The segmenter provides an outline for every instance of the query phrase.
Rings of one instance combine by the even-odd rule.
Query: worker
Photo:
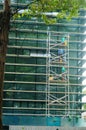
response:
[[[61,40],[61,43],[64,43],[65,42],[65,38],[64,36]]]
[[[66,36],[61,39],[61,43],[65,46],[67,46],[67,40]]]
[[[64,49],[60,48],[59,50],[58,48],[58,55],[61,55],[65,53]]]
[[[50,76],[49,79],[49,81],[52,81],[53,80],[53,76]]]
[[[62,63],[62,60],[63,62],[61,55],[59,58],[59,62]]]
[[[68,45],[67,40],[65,40],[64,45],[65,46],[67,46]]]
[[[66,72],[65,74],[66,70],[64,66],[63,65],[61,72],[62,70],[62,80],[66,80]]]
[[[66,73],[66,70],[64,66],[63,66],[61,70],[63,74],[65,71]]]

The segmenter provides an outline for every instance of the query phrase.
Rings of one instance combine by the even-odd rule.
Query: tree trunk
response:
[[[3,98],[3,85],[4,75],[4,71],[5,59],[7,50],[8,38],[9,29],[10,17],[10,11],[9,0],[5,0],[4,6],[4,10],[1,12],[0,13],[0,130],[3,130],[2,125],[3,127],[2,122],[2,112]]]

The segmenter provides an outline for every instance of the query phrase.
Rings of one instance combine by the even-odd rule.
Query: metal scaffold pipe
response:
[[[47,45],[47,49],[46,54],[47,52],[46,65],[46,86],[47,90],[46,99],[46,116],[48,116],[48,117],[53,115],[55,116],[59,115],[60,117],[62,113],[58,111],[58,107],[60,106],[60,111],[64,104],[64,111],[63,111],[65,115],[66,116],[70,114],[70,97],[69,86],[70,88],[69,81],[69,34],[65,35],[62,33],[55,32],[57,33],[52,32],[51,34],[50,29],[48,26],[47,36],[48,35]],[[59,89],[59,85],[61,85],[64,84],[64,89],[62,88]],[[52,112],[52,107],[56,109],[57,107],[57,111]],[[51,85],[55,83],[56,85],[56,90],[55,87],[53,89],[53,85]],[[54,47],[55,49],[55,50],[53,49]],[[57,93],[57,94],[55,93],[56,91]],[[60,93],[63,92],[63,94]],[[66,63],[66,68],[65,66]],[[68,108],[68,112],[67,110]],[[59,41],[61,42],[58,42]],[[54,106],[55,105],[57,106]]]

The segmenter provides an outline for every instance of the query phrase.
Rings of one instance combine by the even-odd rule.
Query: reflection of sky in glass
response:
[[[86,55],[82,58],[85,59],[86,59]]]
[[[81,82],[83,83],[81,84],[86,85],[86,79]]]
[[[86,96],[83,96],[82,98],[82,102],[86,103]],[[86,80],[85,78],[84,82],[81,83],[85,85],[86,84]],[[86,91],[86,87],[82,90],[84,94],[84,91]]]
[[[86,96],[83,96],[82,101],[82,102],[86,103]]]
[[[84,64],[83,65],[82,67],[86,67],[86,63]]]

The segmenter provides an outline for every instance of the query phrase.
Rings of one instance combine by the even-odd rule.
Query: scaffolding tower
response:
[[[70,87],[69,82],[69,34],[63,35],[65,34],[60,33],[52,32],[49,31],[49,27],[47,33],[48,37],[47,42],[47,48],[46,52],[47,53],[46,64],[46,89],[47,87],[46,94],[46,112],[47,116],[69,116],[70,114],[70,104],[69,85]]]

